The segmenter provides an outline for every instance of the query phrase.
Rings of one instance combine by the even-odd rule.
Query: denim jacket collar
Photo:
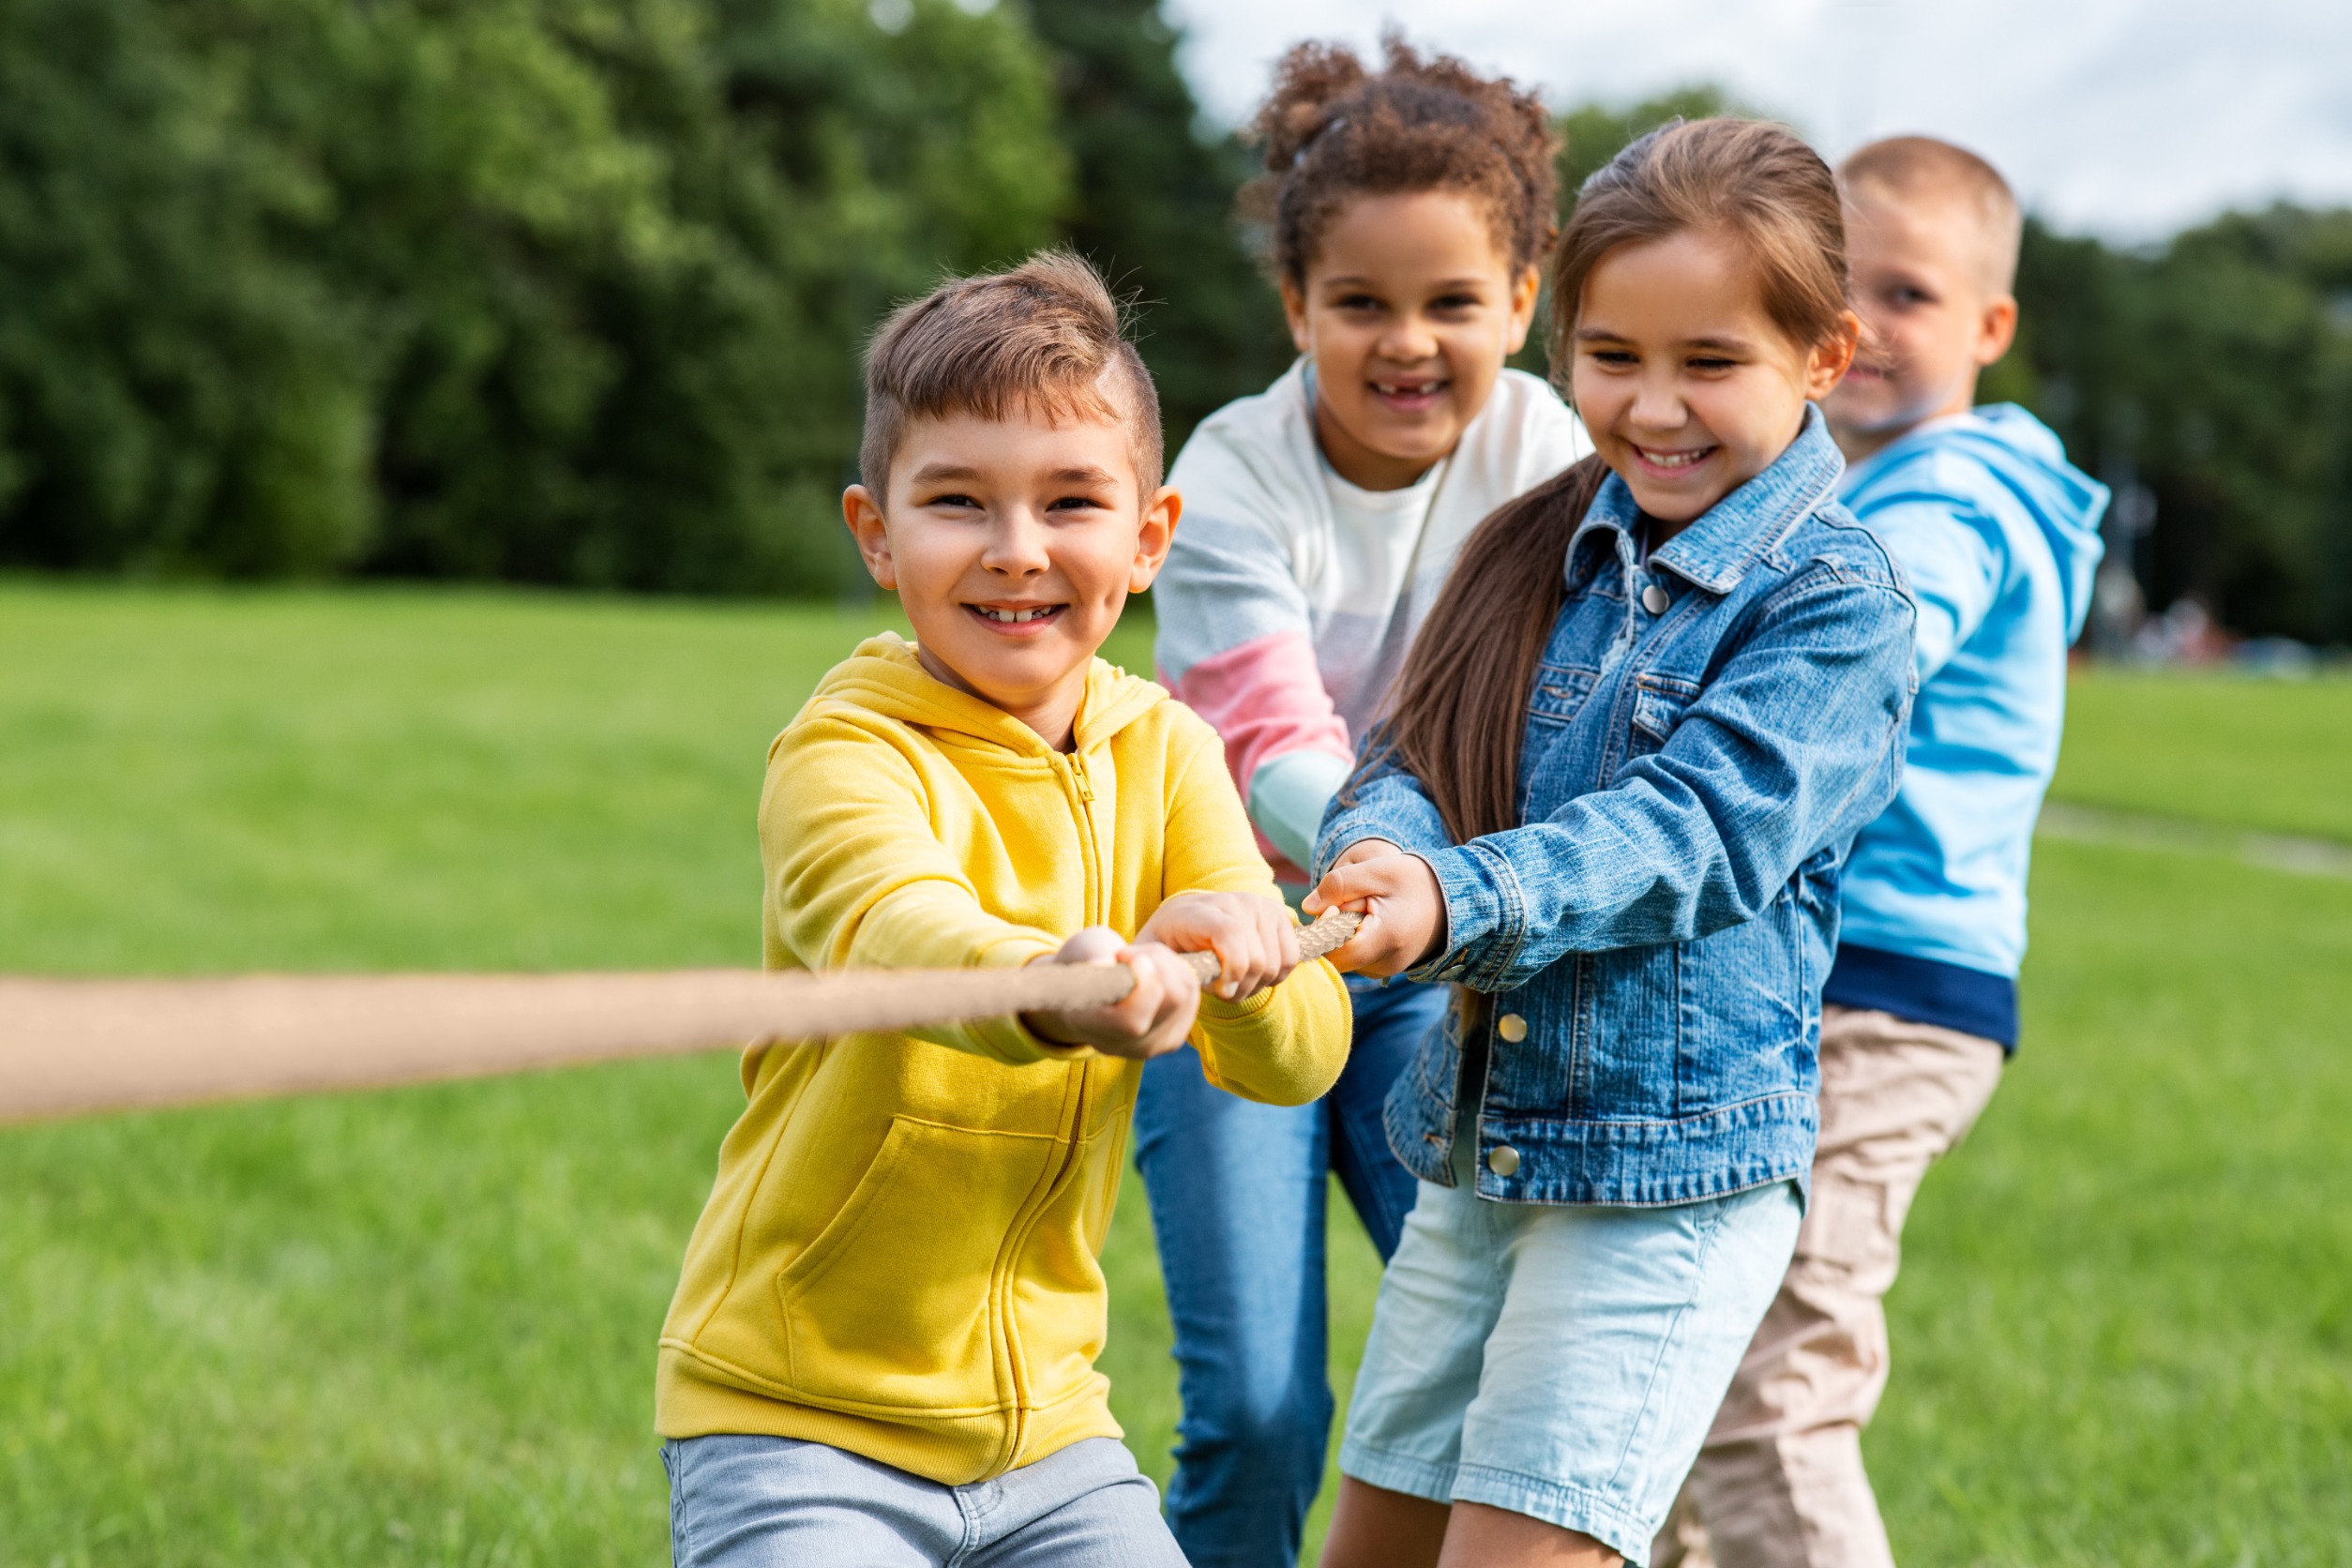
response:
[[[1753,565],[1833,492],[1846,465],[1818,407],[1808,403],[1798,437],[1767,469],[1738,488],[1651,555],[1651,565],[1670,571],[1707,592],[1724,596],[1735,588]],[[1570,544],[1566,574],[1573,588],[1588,535],[1608,531],[1628,541],[1639,511],[1624,482],[1613,473],[1605,482]]]

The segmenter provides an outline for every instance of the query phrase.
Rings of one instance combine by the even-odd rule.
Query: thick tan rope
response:
[[[632,1057],[677,1053],[761,1039],[804,1040],[1012,1014],[1104,1005],[1126,995],[1134,981],[1126,966],[1034,965],[1022,969],[768,973],[747,971],[504,975],[257,976],[187,980],[72,980],[0,978],[0,1123],[214,1100],[381,1087]],[[1358,917],[1334,911],[1299,933],[1303,959],[1322,956],[1352,936]],[[1185,956],[1205,985],[1218,972],[1213,954]]]

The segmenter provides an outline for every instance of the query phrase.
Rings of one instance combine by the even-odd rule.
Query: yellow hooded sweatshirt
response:
[[[823,1442],[947,1485],[988,1479],[1091,1436],[1120,1436],[1093,1364],[1106,1340],[1107,1296],[1098,1260],[1119,1184],[1140,1064],[1042,1041],[1010,1016],[917,1032],[752,1046],[742,1062],[748,1107],[722,1144],[716,1184],[690,1244],[660,1342],[656,1426],[665,1437],[759,1433]],[[1278,896],[1209,726],[1156,686],[1095,659],[1067,756],[1001,710],[929,677],[903,641],[870,639],[831,673],[771,748],[761,809],[767,968],[1020,966],[1091,923],[1133,935],[1168,895],[1196,889]],[[1316,959],[1270,990],[1232,1003],[1205,993],[1192,1038],[1209,1078],[1241,1096],[1279,1105],[1311,1101],[1336,1079],[1349,1045],[1349,1006],[1336,972]]]

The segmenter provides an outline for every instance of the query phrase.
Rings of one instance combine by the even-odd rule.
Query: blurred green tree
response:
[[[1621,107],[1591,100],[1562,113],[1557,121],[1563,143],[1559,161],[1562,218],[1572,209],[1582,184],[1633,141],[1676,119],[1695,120],[1723,115],[1753,115],[1761,112],[1746,107],[1719,86],[1703,83],[1677,88]]]
[[[829,513],[857,436],[857,348],[880,309],[947,268],[999,263],[1049,238],[1068,184],[1044,60],[1014,16],[928,0],[0,0],[0,563],[260,576],[336,568],[708,592],[822,588],[849,569]]]
[[[317,571],[351,559],[365,544],[373,514],[368,481],[372,419],[363,321],[310,267],[275,243],[279,231],[334,221],[334,200],[295,147],[277,147],[253,133],[240,98],[239,65],[190,53],[143,0],[0,0],[0,562],[159,570],[199,561],[229,572]]]
[[[859,430],[857,349],[882,312],[945,270],[997,264],[1060,234],[1139,296],[1142,338],[1178,441],[1203,414],[1272,380],[1291,354],[1273,292],[1257,273],[1231,210],[1252,159],[1233,137],[1203,129],[1158,0],[0,0],[0,566],[259,577],[354,571],[701,592],[820,592],[861,580],[833,518]],[[2352,641],[2352,212],[2280,207],[2223,216],[2158,246],[2129,249],[2028,225],[2020,346],[1983,385],[2041,413],[2087,468],[2153,496],[2154,532],[2128,545],[2152,604],[2194,593],[2236,630]],[[1563,201],[1626,142],[1673,117],[1746,112],[1719,89],[1697,85],[1624,106],[1585,104],[1561,114]]]
[[[1074,190],[1062,220],[1068,240],[1139,302],[1140,347],[1162,395],[1171,453],[1199,419],[1231,399],[1261,390],[1294,356],[1275,294],[1245,249],[1233,211],[1238,189],[1255,171],[1256,160],[1234,136],[1207,130],[1175,56],[1180,38],[1158,0],[1029,0],[1028,15],[1051,61],[1063,138],[1075,161]]]
[[[2119,538],[2153,606],[2193,594],[2236,632],[2339,641],[2352,638],[2352,210],[2316,211],[2280,204],[2259,213],[2230,213],[2145,250],[2122,249],[2028,222],[2018,284],[2023,326],[2018,347],[1985,383],[1983,395],[2019,400],[2058,429],[2076,460],[2117,486],[2145,484],[2155,505],[2152,529],[2144,539]]]

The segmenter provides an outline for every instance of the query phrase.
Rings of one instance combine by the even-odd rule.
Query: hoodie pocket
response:
[[[790,1387],[815,1401],[859,1409],[919,1409],[935,1415],[996,1409],[1011,1401],[1012,1388],[1000,1373],[997,1339],[999,1274],[1007,1239],[1027,1205],[1048,1181],[1062,1142],[1049,1135],[974,1131],[899,1116],[850,1198],[816,1238],[777,1276]]]

